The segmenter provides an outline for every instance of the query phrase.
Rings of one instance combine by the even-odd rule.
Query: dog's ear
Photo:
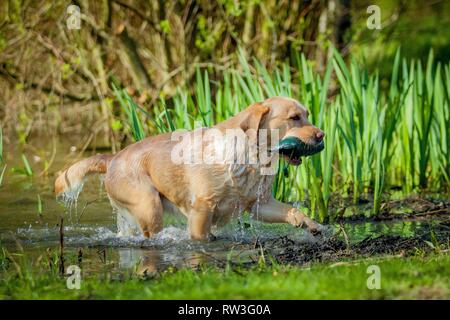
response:
[[[247,115],[245,120],[241,125],[242,130],[245,132],[248,130],[253,129],[256,133],[260,128],[261,124],[263,121],[264,117],[270,110],[270,108],[260,103],[255,103],[248,107],[246,111]]]

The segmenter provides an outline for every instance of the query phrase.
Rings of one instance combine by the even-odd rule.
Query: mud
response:
[[[447,251],[450,245],[450,219],[436,223],[429,230],[413,236],[407,237],[388,235],[382,235],[374,237],[370,236],[356,243],[350,243],[343,239],[338,234],[328,239],[320,240],[314,243],[298,243],[287,237],[282,237],[259,244],[263,250],[265,256],[270,256],[278,263],[298,265],[303,265],[314,262],[330,262],[339,261],[349,258],[360,258],[371,257],[379,255],[398,255],[405,256],[410,255],[419,251],[428,252],[435,250]]]

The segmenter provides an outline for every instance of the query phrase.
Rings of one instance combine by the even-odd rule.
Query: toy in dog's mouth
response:
[[[306,143],[296,137],[291,136],[281,140],[276,148],[280,154],[284,156],[284,157],[290,164],[295,165],[300,165],[302,162],[301,157],[310,156],[319,152],[324,149],[324,142],[320,141],[319,143],[313,144]]]

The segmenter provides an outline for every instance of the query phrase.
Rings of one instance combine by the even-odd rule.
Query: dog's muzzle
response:
[[[297,165],[301,164],[301,157],[314,155],[324,149],[324,143],[325,142],[321,141],[315,144],[311,144],[303,142],[303,141],[296,137],[291,136],[281,140],[276,148],[276,150],[288,160],[290,164]]]

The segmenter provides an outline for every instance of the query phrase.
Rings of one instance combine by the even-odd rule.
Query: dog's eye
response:
[[[300,116],[296,115],[292,117],[291,116],[291,120],[298,121],[300,120]]]

